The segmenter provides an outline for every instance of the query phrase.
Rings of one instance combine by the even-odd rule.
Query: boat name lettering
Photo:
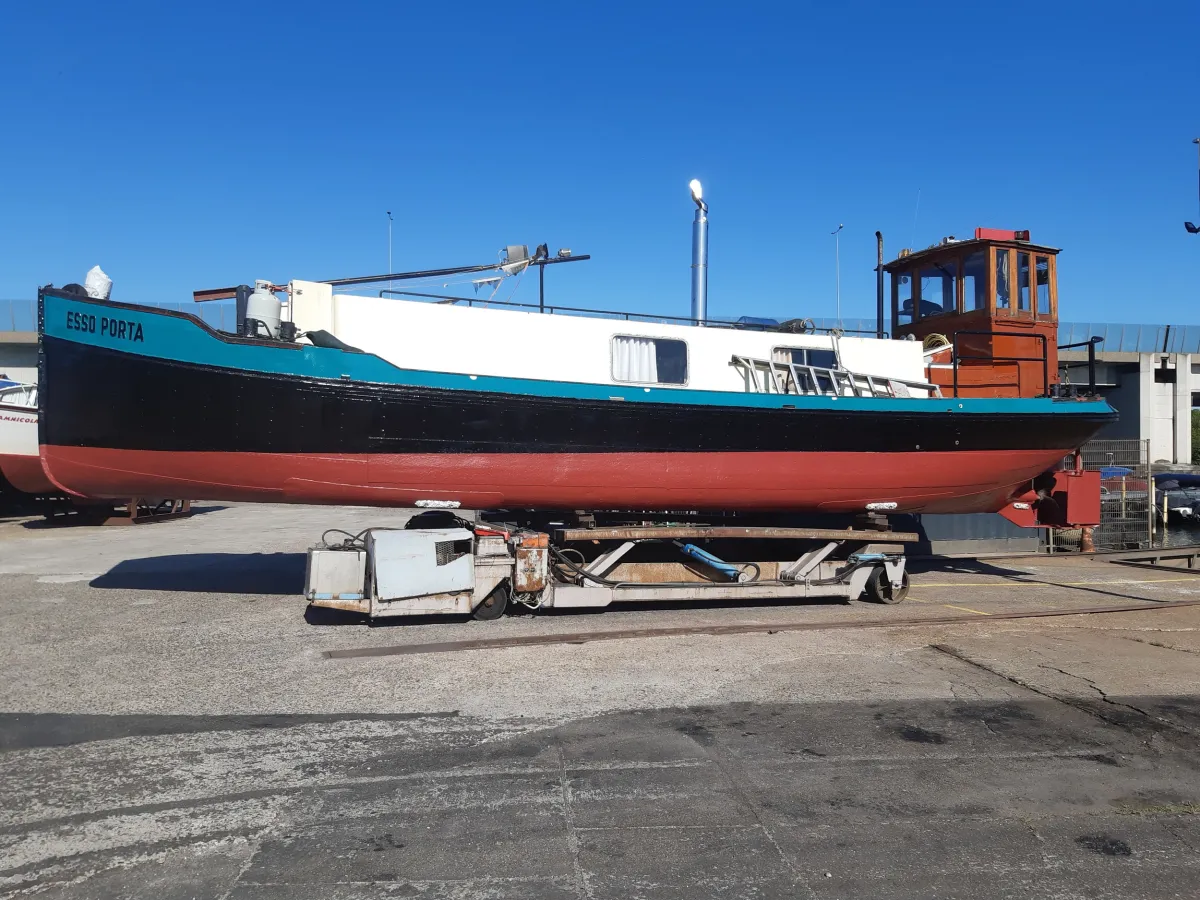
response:
[[[92,333],[96,332],[96,316],[72,311],[68,311],[66,315],[66,325],[67,329]]]
[[[67,329],[95,334],[99,328],[99,334],[134,342],[144,342],[142,325],[137,322],[87,314],[74,311],[68,311],[66,321]]]

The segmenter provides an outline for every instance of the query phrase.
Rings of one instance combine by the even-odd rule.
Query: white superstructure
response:
[[[839,367],[861,375],[912,382],[926,382],[921,343],[823,334],[795,334],[723,327],[706,327],[521,311],[508,308],[335,294],[329,284],[293,280],[283,314],[302,332],[324,330],[350,345],[408,369],[583,383],[642,384],[698,390],[743,392],[749,389],[745,375],[734,363],[734,356],[786,362],[803,358],[795,351],[811,351],[808,364],[824,368]]]

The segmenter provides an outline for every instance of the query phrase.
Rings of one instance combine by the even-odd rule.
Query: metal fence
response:
[[[1059,322],[1058,344],[1084,342],[1096,336],[1104,339],[1099,349],[1109,352],[1126,351],[1160,353],[1200,353],[1200,325],[1169,325]],[[0,331],[36,331],[36,301],[32,299],[0,299]],[[189,302],[176,303],[167,302],[147,305],[199,314],[208,324],[223,330],[233,330],[233,304],[214,302],[199,303]],[[819,330],[838,328],[853,336],[873,335],[877,326],[875,318],[813,318],[813,324]],[[715,321],[735,322],[737,317],[713,317]],[[885,331],[890,335],[892,323],[885,320]]]
[[[1151,547],[1154,535],[1153,482],[1148,440],[1132,439],[1095,440],[1083,446],[1081,452],[1084,469],[1101,473],[1101,522],[1092,532],[1096,551],[1147,549]],[[1044,548],[1052,550],[1079,550],[1079,532],[1045,529]]]
[[[1103,338],[1099,349],[1106,352],[1191,353],[1200,353],[1200,325],[1168,325],[1059,322],[1058,339],[1060,344],[1083,342],[1095,337]]]

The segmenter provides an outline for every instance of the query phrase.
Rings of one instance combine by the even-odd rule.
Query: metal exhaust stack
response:
[[[699,180],[693,179],[689,184],[692,198],[697,208],[693,225],[692,242],[691,286],[691,317],[702,325],[707,319],[707,278],[708,232],[707,206],[702,198],[702,187]]]
[[[885,338],[885,306],[883,237],[881,231],[875,231],[877,242],[876,291],[877,311],[877,338]]]

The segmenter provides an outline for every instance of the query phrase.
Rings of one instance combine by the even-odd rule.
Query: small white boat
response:
[[[13,382],[0,382],[0,474],[17,490],[32,494],[59,493],[43,470],[39,454],[38,431],[38,385]]]

